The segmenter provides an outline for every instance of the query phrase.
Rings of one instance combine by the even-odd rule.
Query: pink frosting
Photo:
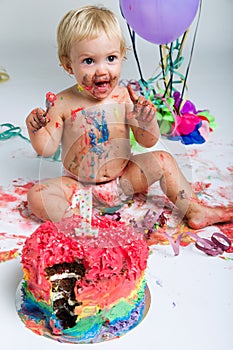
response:
[[[136,282],[141,276],[147,265],[148,251],[148,247],[142,236],[131,227],[122,222],[113,221],[107,218],[93,219],[92,226],[99,229],[98,238],[85,236],[79,237],[75,237],[75,228],[80,226],[81,222],[81,218],[77,216],[65,219],[62,223],[57,224],[47,221],[40,225],[37,229],[26,241],[22,253],[22,261],[25,274],[25,278],[28,282],[28,288],[38,300],[45,300],[48,302],[50,298],[50,284],[46,277],[44,269],[59,263],[72,262],[80,258],[86,269],[86,274],[78,283],[76,287],[76,294],[82,292],[85,297],[93,301],[98,299],[99,304],[105,291],[112,292],[111,301],[117,296],[117,285],[121,294],[123,285],[126,294],[135,287]],[[105,300],[103,303],[110,302]]]

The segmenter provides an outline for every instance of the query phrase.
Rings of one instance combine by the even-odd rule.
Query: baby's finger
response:
[[[29,125],[33,132],[34,132],[38,131],[41,127],[36,120],[37,119],[34,119],[29,121]]]
[[[135,92],[130,85],[129,83],[127,86],[127,89],[131,100],[135,105],[138,101],[139,97]]]
[[[126,114],[128,115],[127,116],[126,115],[127,119],[132,119],[137,118],[137,113],[134,111],[132,111]]]
[[[48,114],[44,114],[42,115],[38,115],[38,120],[41,127],[42,127],[46,126],[49,122],[50,120],[48,116],[46,115]]]
[[[33,131],[35,132],[42,128],[42,127],[46,126],[49,121],[50,121],[48,117],[46,115],[44,110],[39,108],[38,108],[34,110],[33,109],[31,116],[33,117],[31,118],[30,119],[30,126],[34,129]]]
[[[146,118],[147,122],[150,122],[155,118],[156,114],[156,109],[153,109],[152,107],[148,113]]]
[[[141,115],[142,120],[146,121],[150,121],[150,117],[151,109],[147,104],[143,109],[142,112],[142,117]]]

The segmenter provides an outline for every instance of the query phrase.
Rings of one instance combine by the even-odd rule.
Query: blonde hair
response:
[[[65,58],[70,58],[70,54],[71,46],[75,41],[81,41],[84,39],[94,39],[98,37],[100,33],[105,32],[109,38],[115,37],[119,38],[120,42],[120,48],[122,57],[126,57],[126,45],[124,37],[119,23],[116,17],[113,12],[104,7],[92,6],[84,6],[77,10],[70,10],[62,19],[58,26],[57,32],[58,54],[59,59],[62,64]]]

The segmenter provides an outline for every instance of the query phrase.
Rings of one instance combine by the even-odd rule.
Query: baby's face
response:
[[[123,58],[120,51],[120,42],[118,38],[112,37],[110,40],[107,35],[103,32],[97,39],[85,39],[79,42],[75,42],[71,47],[70,62],[71,68],[77,82],[81,87],[82,92],[95,99],[99,100],[103,100],[108,97],[118,84],[121,71],[122,61]]]

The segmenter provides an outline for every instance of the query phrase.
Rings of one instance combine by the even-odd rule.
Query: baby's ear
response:
[[[65,56],[62,56],[60,59],[61,65],[69,74],[73,74],[73,71],[71,67],[71,63],[69,58]]]

